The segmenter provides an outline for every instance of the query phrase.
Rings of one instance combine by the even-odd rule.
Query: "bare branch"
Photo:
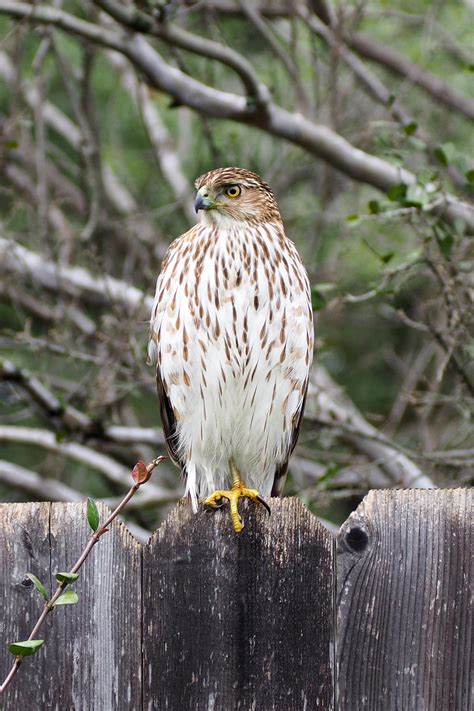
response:
[[[0,441],[5,441],[38,446],[47,450],[78,462],[99,471],[109,480],[116,484],[123,486],[127,486],[129,475],[129,469],[110,457],[78,443],[65,441],[58,442],[55,433],[51,431],[37,428],[0,425]],[[158,485],[152,484],[139,497],[141,503],[153,504],[176,499],[176,495]]]
[[[145,316],[148,320],[154,298],[145,295],[142,291],[110,276],[95,276],[83,267],[67,267],[58,265],[11,240],[0,238],[0,271],[30,277],[33,281],[50,290],[63,292],[72,296],[79,296],[85,301],[102,304],[107,303],[117,303],[131,311]]]
[[[377,462],[378,466],[386,472],[390,478],[392,485],[421,488],[434,488],[434,484],[406,454],[399,452],[399,447],[386,438],[381,438],[375,427],[368,423],[355,406],[324,369],[320,367],[313,368],[306,408],[306,416],[311,417],[316,417],[318,421],[326,423],[331,426],[348,425],[350,430],[344,433],[344,438],[360,451],[368,455],[370,459]]]
[[[382,65],[391,71],[425,90],[433,99],[449,108],[464,114],[467,118],[474,119],[474,100],[457,92],[442,80],[424,69],[401,54],[386,45],[382,45],[364,35],[357,33],[344,33],[345,40],[350,47],[358,53],[370,60]]]
[[[298,70],[288,53],[280,47],[270,28],[253,3],[249,3],[242,0],[238,0],[243,12],[255,26],[258,31],[265,40],[273,53],[278,59],[286,70],[294,85],[296,94],[300,108],[304,113],[308,113],[310,106],[309,98],[301,81]]]
[[[138,9],[113,0],[94,0],[94,2],[118,22],[138,32],[143,32],[159,38],[168,44],[220,62],[232,68],[240,77],[249,95],[258,107],[265,107],[271,96],[266,86],[260,83],[252,65],[244,57],[234,50],[207,38],[201,37],[169,23],[160,22]]]
[[[147,444],[153,447],[164,446],[165,441],[162,431],[157,428],[147,428],[111,425],[107,425],[92,418],[75,408],[58,399],[51,390],[44,385],[36,376],[21,368],[16,367],[13,363],[7,360],[0,361],[0,379],[18,385],[39,408],[44,415],[51,420],[54,425],[69,433],[80,434],[83,438],[113,442],[120,444]]]
[[[0,481],[5,484],[15,489],[24,491],[42,500],[59,501],[78,502],[84,500],[84,495],[82,495],[74,489],[57,480],[45,478],[36,472],[13,463],[4,460],[0,460]]]
[[[49,101],[44,100],[41,106],[45,124],[64,138],[76,151],[81,152],[83,137],[80,128],[66,115]],[[117,212],[122,215],[128,215],[136,211],[138,207],[134,198],[121,182],[108,164],[103,161],[102,166],[102,182],[107,199]],[[61,181],[57,180],[55,187],[64,189],[68,188],[66,195],[67,200],[72,202],[74,208],[81,216],[85,214],[85,206],[84,197],[77,187],[70,184],[65,185],[65,177],[61,175]],[[15,83],[15,73],[10,59],[6,53],[0,51],[0,75],[8,82],[10,86],[18,88]],[[39,95],[35,86],[31,83],[23,81],[20,88],[28,105],[35,112],[39,103]],[[52,176],[48,175],[50,181]],[[50,210],[55,206],[50,206]]]
[[[0,481],[15,490],[20,490],[35,497],[38,501],[53,501],[80,502],[85,499],[83,494],[59,481],[42,476],[36,472],[4,460],[0,460]],[[152,533],[130,520],[126,520],[126,526],[137,540],[144,543],[148,540]],[[113,505],[108,501],[102,501],[107,505]]]
[[[177,201],[190,224],[194,224],[196,220],[193,204],[193,191],[184,173],[177,153],[174,149],[171,137],[155,105],[151,99],[146,85],[138,80],[133,71],[132,67],[123,56],[115,52],[109,52],[108,56],[113,66],[120,70],[123,85],[130,95],[133,101],[141,113],[151,143],[155,151],[160,168]]]

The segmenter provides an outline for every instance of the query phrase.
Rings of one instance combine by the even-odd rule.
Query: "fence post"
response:
[[[338,592],[338,640],[340,711],[359,709],[366,711],[467,711],[472,708],[470,681],[472,666],[472,522],[472,490],[462,489],[439,490],[395,490],[371,491],[341,528],[337,546]]]
[[[145,548],[143,560],[144,708],[150,709],[234,711],[255,709],[287,711],[319,708],[329,711],[333,708],[334,685],[333,681],[334,619],[333,611],[334,571],[333,539],[298,499],[271,499],[272,517],[260,507],[248,506],[245,511],[245,529],[239,536],[233,532],[227,511],[201,511],[195,516],[185,503],[177,507]]]

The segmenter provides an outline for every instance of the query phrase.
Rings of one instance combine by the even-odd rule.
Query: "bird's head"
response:
[[[248,170],[234,167],[215,169],[199,177],[195,182],[197,193],[195,201],[196,212],[202,211],[202,221],[221,226],[230,226],[236,222],[244,222],[254,224],[273,222],[280,222],[281,218],[277,204],[271,188],[256,174]]]

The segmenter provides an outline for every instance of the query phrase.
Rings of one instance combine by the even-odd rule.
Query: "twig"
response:
[[[37,472],[11,462],[0,459],[0,482],[13,489],[22,491],[34,496],[39,501],[82,502],[85,494],[55,479],[44,477]],[[144,528],[129,518],[125,519],[120,518],[125,524],[130,532],[139,542],[144,543],[150,538],[152,532]],[[111,508],[115,507],[120,502],[122,497],[111,497],[97,500]],[[136,497],[128,503],[127,513],[139,510],[141,506],[140,502],[136,505],[137,500],[141,497]],[[170,494],[170,501],[176,502],[181,497],[177,493],[173,498]]]
[[[96,544],[104,534],[108,532],[110,525],[127,504],[129,500],[133,497],[142,485],[148,481],[153,471],[166,457],[159,456],[146,465],[142,462],[138,462],[133,469],[132,476],[135,483],[103,524],[97,527],[91,535],[84,549],[76,562],[67,575],[74,576],[80,569]],[[71,581],[65,580],[60,582],[51,598],[47,600],[42,611],[26,641],[32,641],[41,627],[48,614],[53,610],[56,602]],[[15,657],[15,661],[5,679],[0,686],[0,694],[5,691],[17,673],[23,661],[24,657],[19,655]]]

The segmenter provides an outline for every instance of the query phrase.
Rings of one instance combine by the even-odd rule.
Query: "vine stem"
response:
[[[140,488],[144,484],[148,481],[153,471],[166,457],[164,456],[159,456],[146,465],[142,462],[138,462],[133,469],[132,476],[135,482],[124,497],[102,525],[98,527],[96,531],[91,534],[85,547],[78,559],[69,572],[69,573],[74,574],[78,572],[91,552],[93,548],[103,535],[108,532],[110,525]],[[47,600],[40,615],[37,620],[29,636],[26,641],[32,641],[41,627],[48,614],[54,609],[55,603],[69,583],[65,581],[59,584],[51,598]],[[6,690],[17,673],[25,657],[18,654],[8,674],[0,686],[0,694]]]

